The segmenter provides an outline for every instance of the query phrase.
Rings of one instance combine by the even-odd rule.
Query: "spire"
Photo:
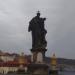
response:
[[[55,53],[53,53],[53,56],[51,58],[51,65],[57,65],[57,59],[55,55]]]
[[[54,52],[52,58],[56,58],[55,54]]]
[[[20,55],[18,61],[19,59],[19,64],[24,64],[25,63],[25,59],[23,51]]]

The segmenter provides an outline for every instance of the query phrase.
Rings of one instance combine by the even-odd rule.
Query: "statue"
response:
[[[32,48],[35,48],[33,49],[38,48],[45,48],[47,46],[47,42],[46,41],[45,36],[47,32],[45,28],[44,27],[44,20],[45,22],[46,18],[40,18],[40,12],[38,10],[37,16],[36,16],[33,18],[32,19],[29,23],[28,31],[30,32],[31,30],[32,34]]]

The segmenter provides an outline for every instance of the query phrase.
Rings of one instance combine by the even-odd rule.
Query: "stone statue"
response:
[[[38,11],[36,16],[33,18],[32,19],[29,23],[28,31],[30,32],[31,30],[32,34],[32,48],[35,48],[33,49],[38,48],[45,48],[47,46],[47,42],[46,41],[45,36],[47,32],[45,28],[44,27],[44,20],[45,22],[46,18],[40,18],[40,12]]]

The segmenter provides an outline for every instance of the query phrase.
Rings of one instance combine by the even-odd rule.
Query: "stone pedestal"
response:
[[[44,64],[37,64],[31,63],[33,64],[28,65],[28,71],[29,71],[31,75],[48,75],[49,73],[49,69],[48,65]]]
[[[42,48],[39,48],[35,49],[31,49],[32,56],[31,59],[33,63],[43,63],[44,61],[45,55],[45,51],[46,53],[47,49]]]

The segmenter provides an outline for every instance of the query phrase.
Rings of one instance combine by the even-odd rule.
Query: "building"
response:
[[[14,60],[17,55],[17,54],[14,53],[12,54],[0,51],[0,60],[1,60],[5,62],[10,61],[14,61]]]
[[[0,72],[1,74],[14,73],[18,71],[20,69],[22,69],[26,71],[27,69],[28,64],[29,64],[28,60],[24,57],[24,54],[17,56],[17,58],[13,57],[14,53],[13,55],[8,53],[2,53],[4,52],[1,53],[0,51],[0,59],[3,61],[0,61]],[[16,59],[16,60],[15,61],[15,59]]]

